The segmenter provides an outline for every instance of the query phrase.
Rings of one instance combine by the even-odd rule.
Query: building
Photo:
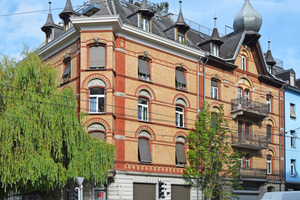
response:
[[[193,129],[199,108],[206,102],[211,103],[211,111],[217,113],[219,105],[224,104],[225,117],[229,120],[233,133],[230,138],[234,150],[246,152],[246,157],[240,158],[241,166],[239,178],[244,189],[240,191],[233,191],[242,198],[258,199],[268,190],[279,191],[284,181],[284,168],[283,149],[284,144],[283,137],[279,136],[283,129],[280,119],[283,115],[279,106],[282,102],[283,94],[280,90],[284,82],[273,76],[268,70],[269,65],[262,52],[259,41],[262,18],[252,7],[249,0],[246,0],[242,9],[234,18],[234,32],[220,37],[215,21],[215,27],[210,35],[193,30],[186,24],[181,8],[176,22],[169,15],[163,16],[155,13],[146,0],[142,0],[140,7],[123,0],[92,0],[80,11],[74,11],[70,0],[66,0],[65,9],[59,14],[63,22],[60,26],[54,23],[50,9],[47,21],[42,28],[46,43],[39,48],[38,53],[57,70],[61,88],[70,87],[74,89],[78,102],[78,111],[86,113],[85,127],[88,134],[116,146],[116,160],[115,167],[109,178],[107,185],[100,187],[85,183],[84,199],[157,199],[157,184],[159,179],[165,181],[170,192],[166,199],[196,199],[196,189],[191,187],[187,181],[182,178],[182,173],[187,162],[186,153],[188,149],[186,138],[189,130]],[[65,199],[71,199],[72,187],[65,189]]]
[[[282,67],[275,75],[285,81],[286,81],[286,86],[283,88],[284,92],[284,105],[285,121],[284,119],[285,127],[285,166],[286,186],[286,190],[300,190],[300,178],[298,173],[297,173],[300,168],[298,164],[300,158],[299,154],[300,152],[298,142],[298,133],[300,125],[299,116],[300,112],[298,106],[297,106],[300,95],[300,91],[299,87],[300,79],[296,80],[296,75],[293,69],[284,70]]]

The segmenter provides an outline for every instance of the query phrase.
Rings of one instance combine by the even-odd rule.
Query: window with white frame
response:
[[[144,98],[139,98],[138,101],[138,119],[141,121],[149,121],[149,114],[148,105],[149,107],[148,103],[148,100]]]
[[[250,168],[250,157],[249,156],[245,156],[245,168]]]
[[[213,44],[213,53],[212,51],[213,55],[214,56],[219,57],[219,46]]]
[[[52,41],[52,33],[51,33],[47,34],[46,38],[47,36],[47,41],[48,43]]]
[[[246,57],[242,55],[241,58],[241,69],[245,71],[246,71]]]
[[[242,168],[243,168],[243,157],[242,157],[238,159],[239,167]]]
[[[176,106],[175,114],[176,124],[177,127],[184,127],[184,107],[180,106]]]
[[[291,176],[296,176],[295,166],[296,162],[297,161],[292,159],[291,162],[291,173],[290,171]]]
[[[268,113],[271,113],[271,97],[267,96],[266,98],[266,102],[268,110]]]
[[[141,18],[141,26],[142,30],[149,32],[149,20],[144,18]]]
[[[267,155],[267,174],[272,174],[272,155]]]
[[[290,131],[291,137],[290,135],[291,141],[291,147],[295,147],[295,143],[296,139],[295,131],[293,130]]]
[[[105,88],[94,87],[96,88],[91,88],[89,91],[89,112],[92,113],[100,113],[105,111]]]
[[[295,74],[292,74],[291,72],[290,77],[290,84],[291,86],[295,86]]]
[[[217,80],[213,79],[211,81],[211,98],[216,99],[218,99],[218,88],[219,84]]]
[[[185,43],[185,39],[184,35],[180,34],[178,34],[178,40],[176,40],[180,43]]]
[[[247,89],[245,89],[244,92],[244,98],[248,100],[250,99],[250,91]]]

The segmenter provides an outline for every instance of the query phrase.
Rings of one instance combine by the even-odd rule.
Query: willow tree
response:
[[[49,64],[43,63],[36,54],[25,52],[24,54],[26,59],[20,62],[16,62],[7,58],[1,59],[0,96],[0,189],[5,193],[16,191],[43,193],[61,189],[69,183],[74,177],[81,176],[97,185],[103,185],[106,181],[109,169],[113,168],[114,158],[114,147],[101,141],[92,138],[86,134],[76,111],[77,105],[73,91],[68,88],[61,91],[57,89],[58,83],[56,77],[57,73]]]
[[[230,188],[238,189],[240,188],[238,180],[237,180],[239,172],[239,164],[238,159],[243,155],[238,152],[232,150],[230,142],[230,138],[231,134],[228,121],[224,119],[223,106],[220,107],[218,113],[211,113],[209,110],[209,106],[207,103],[199,114],[199,119],[195,123],[195,130],[188,133],[189,148],[188,155],[189,164],[185,169],[184,175],[186,179],[188,179],[192,185],[202,189],[204,195],[206,200],[214,199],[220,195],[224,199],[230,199],[234,196],[231,192]]]

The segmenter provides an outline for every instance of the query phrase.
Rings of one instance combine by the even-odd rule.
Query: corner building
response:
[[[74,10],[70,0],[67,0],[65,8],[59,15],[63,22],[59,25],[54,23],[51,12],[51,2],[47,20],[42,29],[46,36],[46,42],[38,50],[39,54],[57,70],[60,88],[70,87],[74,89],[78,103],[78,110],[86,115],[84,126],[87,134],[115,145],[116,158],[115,165],[109,176],[107,185],[97,187],[89,183],[84,184],[84,199],[135,199],[152,200],[158,197],[157,184],[159,179],[167,183],[167,189],[172,193],[164,199],[196,199],[196,189],[191,187],[182,177],[184,167],[187,163],[186,153],[188,149],[186,138],[189,130],[193,130],[198,110],[205,100],[210,103],[212,112],[217,113],[219,105],[224,104],[224,111],[233,132],[229,137],[234,150],[246,152],[246,156],[240,159],[241,166],[239,178],[244,188],[242,191],[233,191],[242,198],[257,199],[270,189],[278,191],[285,178],[279,170],[283,171],[284,159],[280,165],[280,154],[283,158],[279,143],[280,117],[279,105],[281,101],[279,90],[283,83],[269,72],[267,63],[259,43],[259,31],[262,19],[247,0],[243,8],[248,12],[241,12],[235,17],[233,33],[220,37],[216,24],[211,36],[192,29],[186,24],[180,7],[177,21],[173,21],[169,14],[159,15],[154,12],[146,0],[142,1],[139,6],[123,0],[91,0],[88,5],[79,10]],[[64,199],[72,199],[73,186],[64,191]]]

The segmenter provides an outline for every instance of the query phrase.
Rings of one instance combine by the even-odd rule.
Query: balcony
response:
[[[247,168],[241,168],[240,171],[240,179],[243,181],[260,181],[264,182],[267,181],[267,169],[263,169]]]
[[[265,103],[263,103],[247,99],[248,98],[237,98],[231,100],[231,114],[233,119],[237,118],[238,117],[244,117],[250,119],[251,119],[257,122],[261,121],[268,116],[268,105]]]
[[[240,132],[236,133],[232,133],[232,141],[231,146],[234,147],[248,149],[257,150],[268,149],[268,141],[266,136],[259,135],[253,134],[245,134],[245,132]]]

